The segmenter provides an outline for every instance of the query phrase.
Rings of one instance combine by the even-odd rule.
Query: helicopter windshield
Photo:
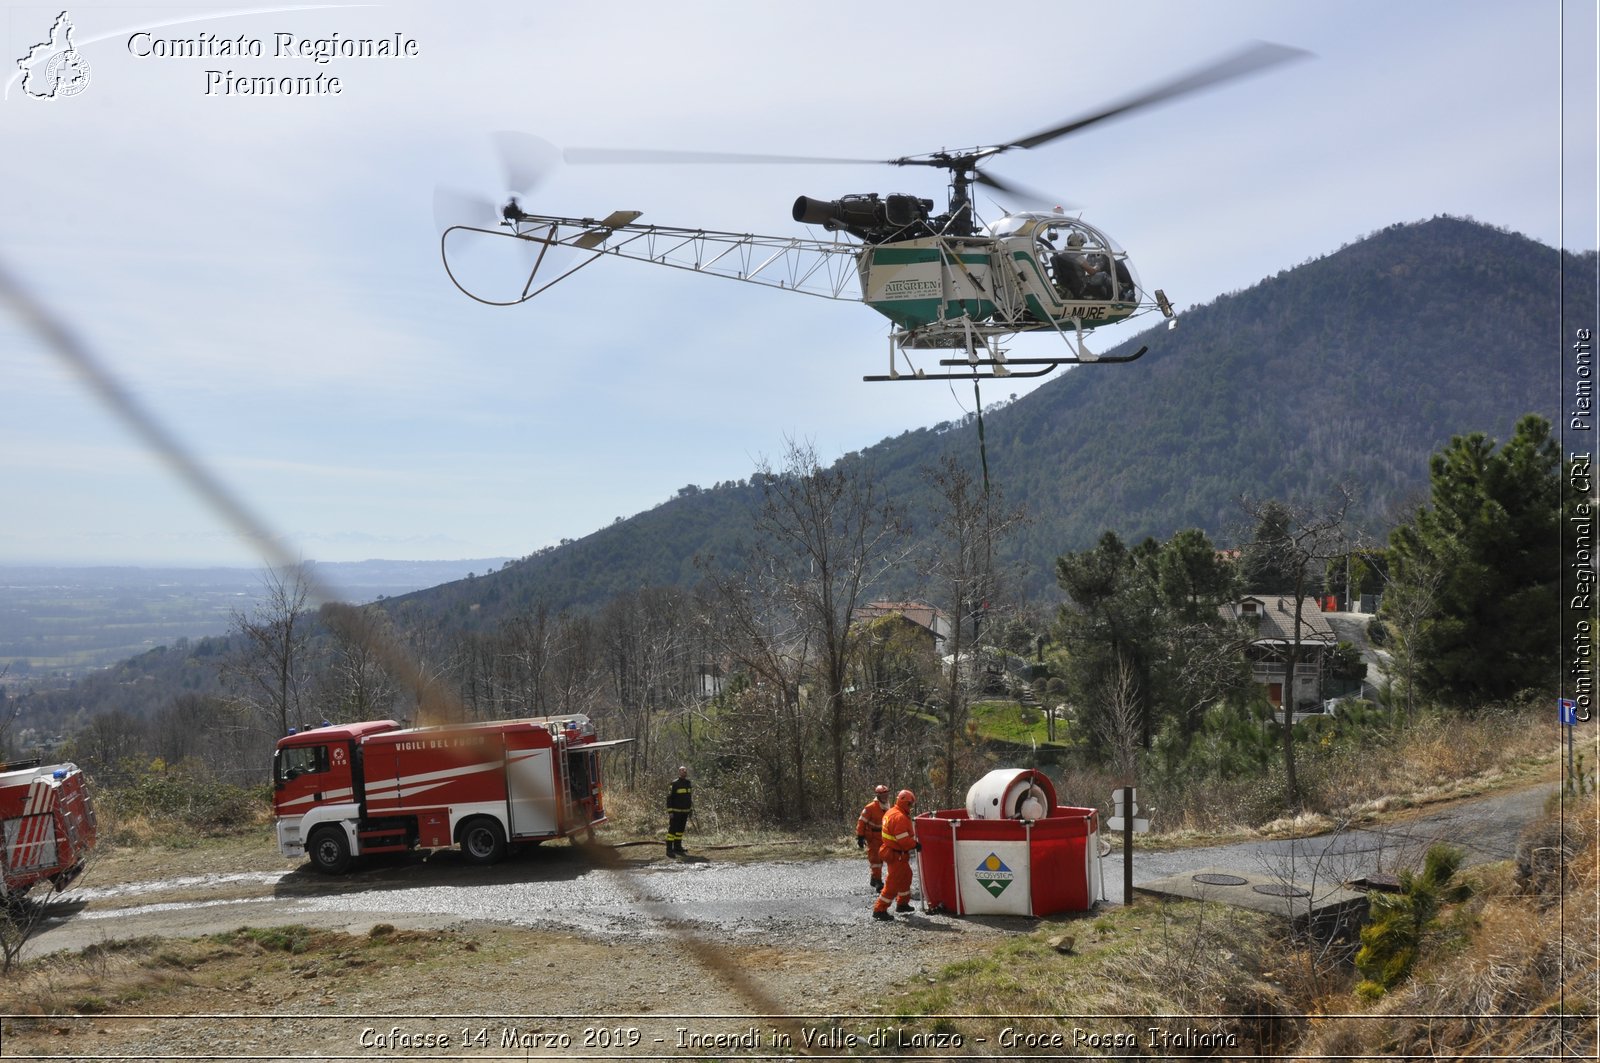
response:
[[[994,237],[1031,239],[1035,256],[1047,269],[1061,296],[1066,299],[1137,304],[1143,292],[1125,253],[1108,235],[1081,220],[1054,213],[1029,212],[1004,217],[989,227],[989,234]]]

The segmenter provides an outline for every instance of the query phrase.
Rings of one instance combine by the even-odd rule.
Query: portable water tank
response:
[[[1101,893],[1097,810],[1089,808],[1059,806],[1052,782],[1034,769],[998,769],[987,774],[969,789],[966,809],[941,810],[917,816],[912,823],[920,845],[920,876],[924,903],[930,908],[959,914],[1042,916],[1063,911],[1091,910]]]

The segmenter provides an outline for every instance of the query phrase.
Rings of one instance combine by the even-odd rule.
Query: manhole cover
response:
[[[1306,897],[1310,895],[1309,891],[1303,888],[1288,884],[1265,884],[1253,886],[1251,890],[1266,895],[1284,897]]]
[[[1210,873],[1199,873],[1192,876],[1193,881],[1208,885],[1235,886],[1247,884],[1247,879],[1230,874]]]

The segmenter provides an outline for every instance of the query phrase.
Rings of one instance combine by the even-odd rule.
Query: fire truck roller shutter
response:
[[[504,858],[507,852],[507,841],[504,829],[497,820],[489,816],[476,816],[463,822],[459,828],[460,844],[463,855],[468,862],[478,865],[488,865],[497,863]]]

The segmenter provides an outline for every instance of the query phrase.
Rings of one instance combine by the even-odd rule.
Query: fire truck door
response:
[[[506,770],[512,834],[517,837],[544,836],[556,833],[558,829],[556,783],[551,748],[509,750]]]
[[[630,743],[633,739],[617,739],[606,741],[585,743],[568,749],[566,756],[566,792],[568,804],[563,818],[569,830],[581,825],[588,826],[604,821],[606,817],[602,803],[602,769],[599,755],[602,751]]]
[[[591,776],[590,767],[595,755],[583,746],[566,752],[566,801],[565,820],[569,825],[591,824],[594,820],[591,810]]]

